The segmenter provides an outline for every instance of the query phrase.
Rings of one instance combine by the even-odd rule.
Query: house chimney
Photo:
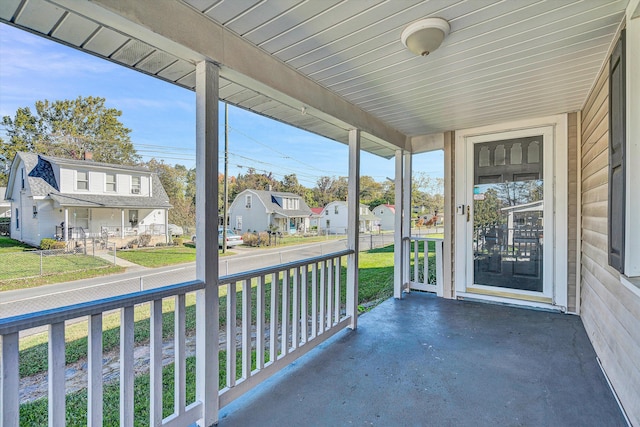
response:
[[[90,151],[85,151],[84,154],[84,160],[92,160],[92,152]]]

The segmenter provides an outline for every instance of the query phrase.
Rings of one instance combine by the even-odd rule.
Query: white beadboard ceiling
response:
[[[605,59],[609,47],[623,18],[628,0],[233,0],[182,0],[179,6],[203,15],[364,112],[407,137],[431,134],[531,117],[574,111],[580,109]],[[129,2],[114,0],[98,1],[114,7],[102,15],[88,14],[82,0],[1,0],[0,20],[190,89],[195,87],[195,60],[165,49],[154,38],[137,29],[145,24],[116,25],[113,10]],[[311,110],[303,116],[298,105],[222,73],[220,98],[232,104],[342,142],[347,142],[348,120],[342,117],[335,121]],[[422,17],[440,17],[449,21],[452,31],[438,50],[426,57],[417,57],[408,52],[400,42],[400,34],[406,25]],[[364,131],[362,145],[364,150],[387,157],[392,156],[396,147]],[[176,8],[165,1],[156,3],[170,16]],[[213,44],[221,42],[213,38],[205,41]]]

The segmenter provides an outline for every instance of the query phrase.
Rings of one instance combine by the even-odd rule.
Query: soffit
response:
[[[380,0],[358,1],[326,0],[183,0],[185,4],[335,94],[407,136],[425,135],[513,120],[579,110],[601,67],[623,16],[628,0],[543,1],[447,0]],[[152,40],[110,25],[109,19],[89,19],[82,12],[84,2],[36,0],[4,0],[0,6],[0,20],[190,89],[195,87],[195,61],[187,55],[171,54]],[[222,73],[220,98],[232,104],[344,143],[348,141],[345,119],[333,120],[310,109],[304,116],[299,105]],[[409,22],[428,16],[442,17],[450,22],[452,30],[440,48],[427,57],[414,57],[400,43],[400,33]],[[387,157],[392,156],[396,148],[363,131],[362,149]]]

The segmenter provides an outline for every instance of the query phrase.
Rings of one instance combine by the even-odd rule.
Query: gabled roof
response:
[[[265,207],[268,213],[275,213],[287,217],[306,217],[312,214],[312,210],[308,206],[302,197],[296,194],[288,192],[278,192],[272,191],[247,189],[238,194],[234,200],[234,202],[247,193],[251,193],[257,196],[259,200]],[[294,198],[299,200],[300,209],[295,210],[291,209],[284,209],[278,202],[277,198]]]
[[[9,180],[8,190],[6,197],[11,198],[11,193],[18,171],[19,162],[23,162],[26,173],[26,178],[32,197],[49,197],[62,206],[91,207],[136,208],[170,208],[169,199],[157,175],[140,166],[128,166],[81,160],[75,160],[24,152],[18,152],[12,164]],[[96,194],[63,193],[59,191],[59,186],[53,169],[53,165],[68,167],[76,169],[99,169],[150,175],[153,195],[149,196],[123,196]]]
[[[324,210],[324,208],[322,207],[313,207],[315,208],[310,208],[313,214],[316,215],[321,215]]]
[[[395,214],[395,205],[389,204],[384,204],[376,206],[376,208],[383,206],[387,208],[393,213]]]

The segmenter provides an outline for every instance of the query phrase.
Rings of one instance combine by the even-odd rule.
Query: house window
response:
[[[329,213],[328,209],[325,209],[325,215],[328,216],[329,214]]]
[[[37,218],[38,210],[37,211],[37,206],[35,205],[33,205],[33,217],[34,219]]]
[[[77,190],[88,190],[89,185],[88,180],[88,172],[84,171],[77,171]]]
[[[21,189],[25,189],[25,184],[24,169],[21,169]]]
[[[245,200],[245,207],[248,209],[250,209],[252,205],[252,195],[246,195]]]
[[[243,227],[242,220],[242,216],[236,216],[236,230],[242,230],[242,225]]]
[[[334,206],[334,214],[337,215],[338,215],[338,206],[336,206],[338,205]]]
[[[116,192],[117,188],[116,187],[116,175],[107,173],[106,176],[106,191],[109,192]]]
[[[609,265],[624,274],[625,256],[625,174],[625,148],[626,144],[625,125],[626,104],[625,93],[625,32],[623,31],[614,49],[610,59],[609,76],[609,155],[608,188],[608,257]]]
[[[20,229],[19,211],[18,207],[17,209],[16,207],[15,211],[16,229]]]
[[[132,176],[132,180],[131,193],[134,194],[140,194],[141,190],[141,177],[139,176]]]

